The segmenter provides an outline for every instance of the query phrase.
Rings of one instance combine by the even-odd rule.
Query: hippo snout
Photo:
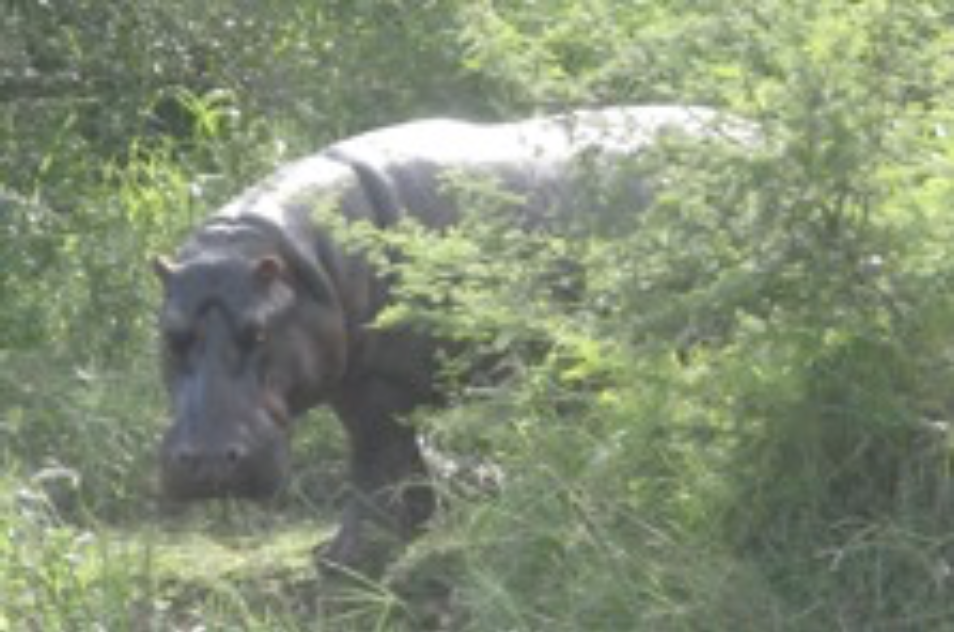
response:
[[[168,455],[169,467],[174,475],[200,484],[205,480],[212,487],[227,487],[231,481],[240,478],[241,470],[248,467],[249,451],[244,445],[235,444],[221,448],[204,449],[188,443],[179,443],[171,448]]]
[[[165,492],[169,497],[179,500],[204,499],[218,497],[235,497],[258,498],[274,495],[281,489],[285,477],[287,449],[278,441],[256,444],[237,440],[214,442],[201,442],[180,437],[171,431],[163,443],[161,458],[163,484]]]

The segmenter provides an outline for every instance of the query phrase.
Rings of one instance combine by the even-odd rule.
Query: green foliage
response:
[[[477,444],[510,476],[497,497],[470,503],[435,546],[435,555],[457,555],[456,576],[473,629],[829,629],[834,620],[851,629],[923,629],[950,616],[944,572],[951,528],[949,410],[949,280],[946,170],[950,40],[935,26],[936,10],[889,3],[786,5],[737,6],[731,13],[765,20],[756,34],[706,50],[709,100],[737,104],[761,122],[760,140],[746,147],[673,143],[648,157],[645,175],[669,184],[646,213],[622,205],[550,234],[515,237],[494,195],[477,196],[461,228],[434,235],[412,229],[386,243],[401,246],[399,305],[386,318],[485,343],[473,366],[502,361],[506,380],[460,392],[457,408],[420,421],[447,449],[468,452]],[[568,67],[553,33],[575,23],[542,21],[530,8],[484,8],[499,39],[486,39],[481,64],[512,53],[529,65],[502,68],[505,79],[557,68],[519,97],[540,102]],[[568,301],[553,300],[545,275],[569,258],[583,270]],[[690,560],[686,577],[655,565],[675,550]],[[667,26],[697,28],[723,20],[714,12],[700,22],[671,16]],[[572,17],[579,3],[553,4]],[[736,594],[718,591],[726,582],[741,588]]]
[[[950,619],[952,350],[953,223],[952,9],[942,1],[752,0],[585,0],[296,3],[12,0],[0,8],[0,297],[0,629],[294,629],[615,630],[943,630]],[[426,114],[501,115],[591,104],[672,101],[716,105],[757,123],[760,132],[747,143],[671,139],[632,168],[658,185],[654,204],[638,213],[618,195],[581,201],[580,214],[528,235],[512,217],[517,201],[486,182],[448,181],[468,211],[459,225],[436,236],[413,224],[383,235],[354,225],[342,231],[401,279],[380,326],[416,327],[451,340],[444,377],[453,407],[417,415],[430,440],[474,471],[446,487],[449,510],[388,574],[391,583],[318,584],[307,571],[308,534],[222,507],[174,529],[153,501],[153,447],[164,413],[153,361],[151,325],[157,290],[148,260],[170,249],[200,217],[281,161],[375,124]],[[302,437],[304,471],[281,515],[322,512],[340,485],[341,437],[318,423]],[[238,563],[221,549],[275,562]],[[208,542],[188,539],[211,524],[220,525]],[[588,192],[602,174],[583,171],[580,182]]]
[[[4,402],[0,461],[6,470],[19,471],[34,479],[35,486],[55,503],[59,517],[88,523],[98,518],[130,516],[143,509],[154,485],[152,473],[141,465],[150,462],[155,449],[153,443],[161,412],[158,389],[151,372],[117,374],[91,366],[69,365],[68,360],[59,360],[70,367],[72,372],[50,370],[51,357],[21,354],[3,354],[5,371],[0,382],[0,393]]]
[[[40,480],[34,485],[22,485],[5,476],[0,483],[0,559],[4,569],[0,576],[0,587],[5,597],[0,609],[0,630],[40,629],[61,631],[81,629],[110,628],[133,629],[144,614],[136,609],[145,605],[141,598],[155,587],[139,583],[146,559],[134,555],[119,542],[110,542],[89,531],[73,529],[62,521],[53,499],[44,489]]]

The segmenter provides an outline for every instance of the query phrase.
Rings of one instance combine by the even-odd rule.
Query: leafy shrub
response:
[[[680,101],[720,106],[759,124],[759,141],[745,145],[667,143],[637,167],[662,185],[650,209],[612,203],[530,236],[507,219],[513,201],[481,183],[457,183],[471,210],[460,226],[438,236],[411,226],[383,238],[405,254],[396,304],[380,325],[422,327],[463,343],[449,350],[446,380],[454,407],[417,416],[431,443],[478,461],[474,480],[446,489],[450,510],[395,569],[424,575],[424,605],[436,602],[435,626],[455,629],[936,630],[950,620],[951,304],[951,65],[950,7],[941,2],[747,1],[423,2],[411,9],[400,1],[273,5],[232,2],[14,2],[2,16],[0,122],[5,200],[0,203],[0,455],[15,479],[0,492],[4,502],[25,486],[48,500],[58,520],[25,518],[10,503],[0,511],[0,593],[25,596],[0,612],[0,630],[24,621],[49,629],[128,624],[120,604],[144,598],[123,554],[100,566],[74,525],[150,514],[140,495],[152,485],[149,467],[161,406],[152,374],[151,312],[156,293],[148,255],[167,250],[202,215],[282,159],[375,124],[428,113],[502,114],[601,103]],[[156,623],[297,627],[299,610],[250,614],[250,596],[228,587],[154,611]],[[419,607],[377,587],[355,593],[355,622],[388,628]],[[317,431],[304,442],[317,453],[337,455],[341,440]],[[305,480],[325,482],[338,471],[310,463]],[[35,598],[54,604],[31,616]]]
[[[708,51],[721,63],[739,49],[759,55],[732,58],[737,72],[713,97],[740,104],[737,80],[744,82],[761,130],[759,142],[742,148],[674,144],[646,158],[662,191],[648,211],[637,213],[627,204],[582,216],[581,224],[526,238],[499,219],[508,202],[485,192],[471,200],[474,220],[439,235],[409,229],[402,238],[385,238],[407,258],[398,268],[400,303],[383,322],[428,327],[480,345],[477,356],[454,361],[479,367],[502,361],[504,381],[458,390],[458,407],[420,421],[446,448],[467,453],[477,446],[505,472],[499,494],[458,508],[432,547],[434,556],[450,556],[468,629],[828,629],[835,620],[853,629],[921,629],[951,614],[943,595],[951,521],[948,429],[950,358],[947,245],[949,189],[932,165],[948,152],[948,112],[938,103],[951,68],[938,60],[936,77],[910,89],[916,66],[946,50],[947,42],[934,28],[934,10],[873,3],[848,7],[771,4],[733,9],[750,19],[773,17],[742,41]],[[480,9],[493,19],[514,19],[496,31],[503,49],[481,52],[485,64],[524,41],[528,63],[500,69],[508,79],[567,63],[551,49],[554,25],[516,7]],[[546,278],[568,256],[583,270],[570,301],[553,300]],[[666,555],[684,560],[685,575],[655,564]],[[719,592],[728,581],[739,593]]]

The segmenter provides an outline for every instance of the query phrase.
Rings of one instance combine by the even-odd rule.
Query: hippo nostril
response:
[[[233,468],[246,459],[247,452],[243,446],[239,445],[232,445],[227,448],[224,454],[226,463]]]
[[[172,451],[171,459],[174,464],[181,469],[195,469],[199,461],[199,457],[196,450],[189,446],[181,446]]]

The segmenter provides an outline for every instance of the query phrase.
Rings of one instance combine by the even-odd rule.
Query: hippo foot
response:
[[[360,539],[354,534],[340,530],[331,541],[318,547],[315,551],[317,564],[322,571],[346,570],[356,568],[363,557]]]
[[[369,575],[379,574],[399,549],[402,540],[394,531],[367,519],[360,515],[360,510],[352,505],[346,511],[338,531],[330,541],[316,549],[317,566],[324,572],[349,574],[354,573]]]
[[[369,538],[364,534],[357,534],[340,531],[329,543],[321,546],[315,551],[317,567],[321,573],[328,575],[350,577],[358,575],[376,577],[382,574],[399,549],[398,543],[392,538]]]
[[[381,495],[376,496],[356,494],[346,505],[338,531],[330,541],[316,551],[318,566],[323,569],[349,570],[374,575],[388,564],[406,543],[419,534],[434,510],[435,500],[433,489],[428,485],[408,486],[402,495],[386,499]]]

